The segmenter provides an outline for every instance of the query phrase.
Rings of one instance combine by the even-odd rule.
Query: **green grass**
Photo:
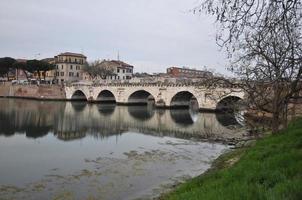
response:
[[[213,165],[214,167],[206,173],[187,182],[181,185],[169,194],[164,195],[161,199],[168,200],[196,200],[204,199],[208,200],[215,199],[229,200],[244,199],[250,199],[254,200],[261,199],[267,199],[276,200],[280,199],[293,200],[302,200],[302,118],[291,124],[287,129],[276,135],[271,135],[256,142],[255,145],[246,149],[238,149],[220,157]]]

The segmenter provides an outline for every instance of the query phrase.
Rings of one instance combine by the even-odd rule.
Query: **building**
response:
[[[99,62],[98,67],[103,68],[107,69],[106,70],[110,71],[110,75],[104,75],[104,77],[98,77],[98,79],[103,79],[100,81],[105,82],[128,82],[133,76],[133,66],[121,61],[117,60],[101,60],[103,61]],[[84,73],[83,76],[83,80],[87,81],[91,81],[91,77],[86,73]]]
[[[181,78],[206,78],[211,77],[213,76],[212,72],[199,70],[187,68],[185,67],[182,68],[178,67],[169,67],[171,68],[167,68],[167,74],[172,77]]]
[[[58,55],[54,57],[54,61],[56,65],[56,67],[54,75],[58,83],[62,83],[73,82],[81,80],[83,75],[83,71],[82,70],[87,58],[85,55],[76,53],[66,52]]]
[[[106,77],[107,80],[128,80],[132,79],[133,75],[133,66],[121,61],[117,60],[111,60],[109,61],[105,60],[101,62],[101,65],[105,66],[108,68],[113,70],[113,75],[109,76]]]
[[[151,74],[143,73],[136,73],[132,79],[131,79],[130,83],[139,83],[146,84],[144,83],[159,84],[169,84],[176,83],[177,79],[173,77],[168,76],[166,73],[155,73]]]

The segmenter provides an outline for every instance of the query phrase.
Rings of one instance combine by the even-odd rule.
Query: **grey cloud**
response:
[[[187,11],[194,6],[195,0],[109,0],[89,0],[85,1],[73,0],[21,0],[0,0],[0,56],[9,56],[21,58],[30,58],[39,53],[44,57],[51,57],[58,53],[65,51],[83,52],[91,60],[102,58],[108,58],[115,59],[119,50],[122,59],[136,66],[136,71],[146,71],[150,72],[163,71],[171,65],[182,66],[192,66],[199,68],[206,66],[214,68],[219,72],[225,72],[225,55],[219,51],[215,43],[215,29],[213,25],[213,21],[210,17],[203,15],[197,16]]]

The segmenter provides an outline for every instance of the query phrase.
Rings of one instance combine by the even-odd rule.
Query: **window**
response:
[[[56,69],[58,69],[58,65],[56,65]]]
[[[77,64],[77,59],[75,57],[75,61]]]
[[[70,65],[70,69],[72,70],[73,69],[73,65]]]
[[[79,77],[79,73],[77,71],[77,77]]]
[[[125,70],[123,68],[123,73],[125,73]]]
[[[74,73],[73,72],[69,72],[69,76],[72,77],[74,76]]]
[[[61,72],[61,76],[64,76],[64,72]]]
[[[120,76],[117,76],[119,81],[120,77]]]
[[[62,64],[61,67],[62,71],[64,67]]]
[[[117,73],[121,72],[120,71],[120,69],[117,69]]]

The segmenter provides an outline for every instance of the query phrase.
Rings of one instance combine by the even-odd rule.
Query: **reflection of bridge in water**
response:
[[[0,127],[0,134],[11,135],[16,133],[9,132],[9,130],[16,130],[21,133],[25,132],[28,137],[40,137],[45,135],[49,132],[53,132],[60,139],[65,140],[69,140],[82,138],[88,135],[101,138],[121,134],[128,131],[154,135],[159,136],[167,136],[181,138],[189,138],[193,137],[211,139],[229,139],[242,136],[234,127],[238,127],[235,118],[221,114],[194,112],[188,109],[170,110],[155,109],[151,106],[117,106],[110,104],[87,104],[83,102],[43,102],[27,100],[5,99],[1,99],[0,118],[1,122]]]

